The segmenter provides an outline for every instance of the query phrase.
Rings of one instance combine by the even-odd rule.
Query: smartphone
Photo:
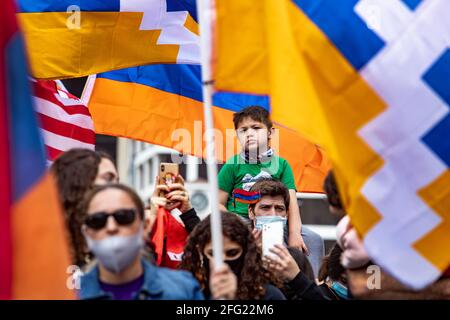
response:
[[[263,256],[269,256],[275,258],[277,257],[268,250],[272,248],[277,244],[283,245],[283,241],[284,231],[283,222],[279,221],[267,223],[262,226],[262,240]]]
[[[177,181],[177,177],[179,173],[179,165],[175,163],[162,163],[160,164],[159,177],[159,184],[169,184],[174,183]],[[158,196],[163,197],[164,195],[165,194],[161,192]]]

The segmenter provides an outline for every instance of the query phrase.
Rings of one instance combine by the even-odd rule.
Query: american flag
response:
[[[95,133],[92,119],[87,106],[82,103],[80,99],[59,87],[55,81],[50,81],[36,80],[32,79],[34,94],[35,109],[38,115],[47,151],[47,162],[49,165],[62,153],[73,148],[82,148],[95,149]]]

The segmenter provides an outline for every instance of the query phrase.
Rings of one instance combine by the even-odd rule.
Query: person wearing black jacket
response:
[[[312,268],[304,253],[297,249],[289,247],[287,248],[281,245],[277,245],[270,250],[274,256],[265,256],[264,259],[268,269],[278,276],[284,283],[282,290],[288,300],[329,300],[323,293],[320,287],[315,283]]]
[[[285,285],[282,290],[288,300],[330,300],[323,293],[320,287],[316,285],[312,268],[304,253],[297,249],[289,247],[287,248],[281,247],[282,252],[287,253],[285,257],[287,267],[292,269],[285,272],[287,273],[291,272],[292,276],[288,277],[285,281]],[[180,216],[185,226],[186,230],[190,233],[200,221],[200,220],[194,208],[191,208]],[[273,270],[278,274],[280,274],[280,270]]]
[[[280,264],[276,263],[272,260],[271,270],[281,278],[284,282],[282,290],[288,299],[293,300],[330,300],[322,291],[320,287],[316,285],[311,265],[303,253],[299,249],[282,247],[275,250],[275,254],[279,253],[282,257]],[[190,202],[189,194],[185,187],[183,178],[179,176],[179,182],[168,186],[158,185],[151,203],[155,205],[166,205],[166,200],[156,197],[159,191],[164,191],[167,199],[172,201],[174,206],[178,208],[181,212],[180,217],[184,225],[187,232],[191,233],[201,220],[192,206]],[[264,198],[270,200],[284,198],[284,193],[288,192],[286,187],[280,182],[266,179],[255,184],[252,189],[260,192],[260,201]],[[254,217],[267,214],[267,207],[262,212],[257,204],[249,205],[249,217]],[[258,243],[260,240],[261,232],[254,229],[253,233]],[[285,209],[280,213],[277,210],[276,214],[286,214],[289,204],[283,204]]]
[[[278,276],[284,283],[283,291],[289,300],[329,300],[323,293],[321,289],[316,285],[312,268],[304,253],[297,249],[283,246],[278,246],[270,250],[277,257],[270,259],[270,255],[265,257],[265,262],[270,270]],[[249,205],[249,218],[253,221],[253,225],[257,227],[257,221],[259,217],[275,216],[282,217],[287,217],[289,205],[289,191],[282,182],[270,179],[263,179],[258,181],[252,186],[251,191],[259,193],[259,201]],[[261,231],[255,228],[253,234],[260,243]]]
[[[222,281],[228,281],[227,288],[218,288],[222,285],[217,284],[217,290],[215,294],[209,288],[208,283],[212,283],[210,273],[217,271],[214,265],[210,217],[206,218],[199,223],[189,235],[182,261],[179,267],[180,269],[190,271],[198,281],[203,289],[206,298],[218,298],[222,297],[240,300],[282,300],[286,299],[280,288],[281,284],[277,276],[265,267],[262,262],[262,254],[261,250],[247,225],[235,214],[227,212],[221,212],[223,244],[223,262],[233,272],[227,276],[222,276]]]
[[[191,233],[195,227],[195,226],[199,224],[201,220],[197,214],[194,208],[192,208],[187,211],[181,214],[180,217],[184,225],[187,232]]]

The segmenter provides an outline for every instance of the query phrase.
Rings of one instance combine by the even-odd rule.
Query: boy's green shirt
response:
[[[236,200],[235,205],[232,196],[233,189],[242,189],[249,191],[255,182],[263,178],[271,178],[283,182],[288,189],[296,189],[294,176],[291,168],[288,162],[284,159],[275,155],[267,162],[256,164],[252,164],[246,163],[239,154],[237,154],[228,160],[219,172],[218,179],[219,188],[229,194],[226,206],[228,211],[247,217],[248,215],[248,204],[241,203]]]

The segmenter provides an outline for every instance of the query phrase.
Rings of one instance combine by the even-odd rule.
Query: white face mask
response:
[[[281,221],[283,224],[283,229],[286,225],[287,223],[287,219],[288,218],[279,216],[273,215],[271,216],[257,216],[255,220],[255,228],[258,230],[262,230],[264,224],[268,224],[270,223],[277,222]]]
[[[140,227],[139,231],[135,235],[127,236],[118,236],[120,235],[110,236],[101,240],[94,240],[85,234],[88,247],[103,266],[110,271],[115,273],[119,273],[128,267],[138,255],[144,244],[143,237],[143,227]]]

